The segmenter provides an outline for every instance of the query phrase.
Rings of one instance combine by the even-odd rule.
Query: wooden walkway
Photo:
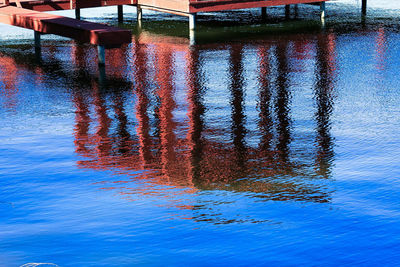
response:
[[[130,31],[104,25],[65,17],[11,6],[5,6],[0,8],[0,22],[11,25],[31,29],[42,34],[54,34],[74,39],[81,42],[104,46],[108,47],[121,45],[123,43],[127,43],[131,42],[131,33]]]
[[[34,30],[35,34],[35,44],[36,52],[40,52],[40,34],[53,34],[74,39],[80,42],[93,44],[98,46],[98,53],[99,65],[105,65],[105,48],[117,47],[125,43],[130,43],[132,38],[132,34],[130,30],[126,30],[97,23],[89,22],[71,18],[40,12],[41,11],[48,11],[70,9],[74,8],[78,10],[76,1],[54,0],[56,1],[20,1],[6,2],[0,5],[0,23],[16,26],[28,29]],[[106,1],[91,2],[84,1],[90,4],[82,5],[83,7],[93,7],[106,5],[114,2],[112,1]],[[116,4],[128,2],[124,0],[114,0]]]
[[[147,9],[176,14],[189,17],[189,26],[190,38],[194,40],[194,30],[196,26],[196,14],[202,12],[213,12],[227,10],[253,8],[261,8],[261,16],[266,17],[266,7],[286,5],[286,12],[290,11],[290,5],[305,4],[320,5],[321,19],[324,19],[325,13],[325,1],[315,0],[10,0],[0,0],[0,23],[31,29],[35,31],[35,46],[40,49],[40,34],[54,34],[75,39],[79,41],[97,45],[99,53],[99,65],[105,64],[104,49],[111,46],[112,47],[131,42],[131,31],[96,23],[80,21],[80,9],[83,8],[109,6],[118,6],[118,20],[123,21],[123,5],[132,5],[137,7],[137,14],[138,24],[141,25],[142,13],[142,9]],[[42,11],[68,10],[74,8],[76,17],[75,19],[44,13]],[[362,0],[362,12],[365,16],[367,0]]]

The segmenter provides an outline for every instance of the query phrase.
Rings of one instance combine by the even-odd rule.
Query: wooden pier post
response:
[[[41,50],[41,33],[37,31],[34,31],[34,40],[35,52],[36,56],[39,56],[40,58]]]
[[[105,64],[105,47],[101,45],[99,45],[97,46],[98,54],[98,65],[100,66],[104,66]]]
[[[75,8],[75,18],[79,20],[81,19],[80,10],[80,8]]]
[[[123,22],[123,7],[122,5],[118,5],[117,7],[118,17],[118,22]]]
[[[194,30],[196,26],[196,13],[193,13],[189,14],[189,30]]]
[[[362,14],[364,17],[367,13],[367,0],[362,0]]]
[[[320,2],[320,12],[321,20],[324,20],[325,18],[326,6],[325,2]]]
[[[137,12],[137,21],[140,22],[141,22],[142,18],[142,9],[138,4],[136,8]]]
[[[190,46],[192,46],[196,44],[196,40],[195,31],[193,30],[189,30],[189,36]]]
[[[34,31],[34,39],[35,47],[40,48],[41,46],[41,33],[37,31]]]
[[[142,26],[142,12],[143,12],[141,7],[138,5],[136,6],[137,18],[137,25],[140,30]]]
[[[106,81],[106,72],[105,65],[99,65],[99,85],[103,87],[104,85],[105,87]]]
[[[42,61],[41,60],[41,33],[37,31],[34,31],[34,39],[35,53],[35,57],[38,62]]]
[[[285,5],[285,17],[288,18],[290,17],[290,5]]]
[[[267,12],[266,7],[261,7],[261,16],[264,21],[266,18]]]

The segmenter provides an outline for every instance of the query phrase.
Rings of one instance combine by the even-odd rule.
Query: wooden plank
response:
[[[132,4],[136,4],[138,0],[111,0],[109,1],[105,0],[101,0],[87,1],[89,0],[82,1],[78,1],[78,6],[75,1],[67,0],[20,0],[21,6],[23,8],[32,10],[37,11],[49,11],[64,10],[75,9],[76,7],[81,8],[87,8],[104,6],[125,5]],[[15,6],[15,0],[12,0],[10,4]]]
[[[140,5],[140,8],[143,9],[155,11],[160,12],[171,14],[182,16],[184,16],[188,17],[190,14],[190,13],[179,11],[167,9],[156,7],[148,6],[144,5]]]
[[[217,11],[238,9],[255,8],[275,6],[296,4],[317,3],[322,2],[317,0],[256,0],[251,0],[247,1],[239,0],[191,0],[189,10],[190,13],[205,12],[210,12]]]
[[[96,45],[111,46],[118,46],[124,43],[130,43],[132,38],[131,31],[108,26],[101,24],[83,21],[65,17],[20,8],[9,6],[4,7],[0,7],[0,22],[11,25],[34,30],[40,33],[47,34],[54,34],[74,39],[79,41]]]
[[[137,4],[140,6],[142,5],[148,7],[152,7],[166,9],[166,10],[182,12],[188,13],[189,11],[189,0],[137,0]]]

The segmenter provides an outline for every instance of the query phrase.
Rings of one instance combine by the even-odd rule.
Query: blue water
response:
[[[366,19],[362,21],[356,1],[329,3],[326,25],[322,26],[318,19],[318,7],[301,6],[286,19],[282,7],[268,9],[267,24],[261,21],[258,10],[225,12],[199,17],[196,45],[189,45],[186,18],[146,11],[142,28],[137,30],[134,8],[126,7],[125,22],[121,26],[134,30],[133,43],[107,51],[106,77],[98,71],[95,47],[54,36],[43,36],[41,60],[35,56],[31,32],[1,25],[0,70],[0,266],[20,266],[24,264],[47,266],[302,266],[396,266],[400,264],[400,185],[398,181],[400,174],[400,74],[400,32],[396,6],[379,6],[374,1]],[[116,9],[82,9],[83,19],[116,24]],[[74,15],[68,11],[59,14]]]

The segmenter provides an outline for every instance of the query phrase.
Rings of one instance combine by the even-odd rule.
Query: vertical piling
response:
[[[34,38],[35,54],[36,60],[39,61],[41,60],[41,33],[37,31],[34,31]]]
[[[142,8],[138,5],[136,9],[137,9],[137,20],[138,22],[142,20]]]
[[[106,85],[106,73],[105,66],[103,65],[99,65],[99,84],[102,88],[103,87]]]
[[[193,13],[189,14],[189,30],[195,30],[196,24],[196,13]]]
[[[264,21],[266,18],[267,12],[266,7],[261,7],[261,17]]]
[[[41,33],[37,31],[34,31],[34,38],[35,48],[41,48]]]
[[[80,8],[75,8],[75,18],[79,20],[81,19],[80,10]]]
[[[142,8],[138,5],[136,6],[137,16],[137,24],[140,29],[142,25]]]
[[[123,22],[123,7],[122,5],[118,5],[117,8],[118,18],[118,22],[121,22],[119,23]]]
[[[364,17],[367,13],[367,0],[362,0],[362,14]]]
[[[193,30],[189,30],[189,36],[190,46],[192,46],[196,44],[196,38],[195,31]]]
[[[285,5],[285,17],[288,18],[290,17],[290,5]]]
[[[320,12],[321,20],[324,20],[325,19],[326,11],[326,6],[325,2],[320,2]]]
[[[97,46],[98,54],[98,65],[100,66],[104,66],[105,64],[105,47],[101,45],[99,45]]]

